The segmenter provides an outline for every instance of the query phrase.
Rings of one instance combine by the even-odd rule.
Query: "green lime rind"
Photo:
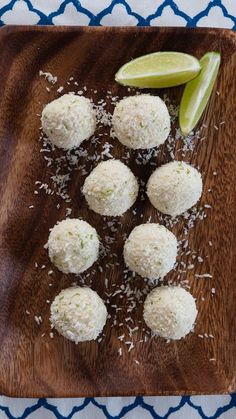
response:
[[[158,52],[142,56],[132,60],[122,66],[116,74],[115,79],[118,83],[126,86],[130,86],[142,88],[165,88],[183,84],[196,77],[201,69],[199,61],[191,55],[178,52],[169,51],[165,52]]]
[[[200,60],[201,70],[198,76],[193,80],[187,83],[186,85],[181,99],[179,115],[179,123],[182,133],[186,135],[194,129],[199,121],[206,107],[208,101],[212,92],[217,75],[219,70],[220,62],[220,53],[216,52],[207,52]]]

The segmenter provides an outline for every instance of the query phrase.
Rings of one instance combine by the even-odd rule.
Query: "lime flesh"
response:
[[[132,60],[121,67],[115,76],[115,80],[120,84],[125,85],[143,88],[163,88],[180,85],[187,82],[197,76],[201,69],[199,61],[194,57],[185,53],[175,52],[158,52],[146,55],[145,55]]]
[[[179,118],[179,122],[182,133],[186,135],[194,129],[200,119],[210,97],[218,72],[220,64],[220,54],[215,52],[209,52],[202,57],[200,61],[201,67],[201,71],[197,77],[193,81],[188,82],[184,90],[180,105]]]

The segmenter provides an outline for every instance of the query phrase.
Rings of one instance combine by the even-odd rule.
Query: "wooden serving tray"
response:
[[[172,28],[122,28],[6,27],[0,31],[0,195],[1,199],[0,224],[0,392],[10,396],[31,397],[55,397],[110,396],[225,393],[236,390],[236,368],[236,313],[235,309],[236,293],[236,165],[235,118],[236,96],[235,74],[236,70],[236,34],[227,30]],[[114,75],[121,65],[134,57],[160,50],[175,50],[193,54],[200,58],[206,51],[221,51],[222,61],[217,84],[202,122],[207,126],[201,133],[207,139],[198,142],[194,152],[189,152],[184,159],[200,167],[204,181],[204,191],[199,207],[209,203],[212,207],[204,221],[198,221],[188,237],[191,248],[201,252],[205,261],[185,274],[197,303],[199,311],[195,331],[182,340],[168,343],[156,337],[141,343],[143,323],[138,323],[139,330],[135,337],[135,348],[128,353],[128,347],[117,339],[127,329],[112,327],[109,321],[105,328],[105,337],[100,344],[96,341],[76,345],[57,335],[50,339],[49,306],[45,300],[52,300],[61,289],[71,285],[77,279],[72,275],[63,275],[50,264],[44,245],[47,241],[49,229],[59,220],[64,219],[67,206],[73,208],[72,217],[81,216],[95,227],[103,240],[105,232],[103,218],[88,209],[80,191],[85,178],[79,170],[73,171],[68,189],[73,203],[64,203],[57,197],[34,193],[36,180],[48,183],[50,172],[40,150],[43,144],[38,141],[40,124],[39,115],[44,104],[59,96],[57,88],[73,76],[80,85],[89,87],[86,95],[96,101],[109,89],[115,97],[127,94],[127,90],[114,82]],[[137,216],[130,210],[120,219],[121,225],[116,233],[112,251],[118,253],[120,266],[100,273],[97,263],[89,272],[96,268],[97,273],[92,279],[92,287],[106,300],[104,278],[108,277],[111,284],[124,282],[122,251],[124,233],[129,234],[134,226],[148,220],[160,221],[159,215],[147,200],[139,200],[135,205]],[[133,152],[127,163],[138,177],[146,182],[155,165],[136,165],[137,152]],[[55,88],[39,77],[39,70],[48,71],[59,78]],[[179,102],[183,86],[153,93],[168,94],[172,101]],[[125,148],[116,141],[104,136],[100,140],[114,143],[113,156],[122,158]],[[161,152],[153,161],[157,166],[170,160],[164,145]],[[118,315],[118,323],[126,321],[126,302],[123,298],[122,309]],[[142,304],[138,304],[131,317],[142,320]],[[81,157],[81,161],[90,171],[96,164]],[[172,228],[179,239],[182,226],[181,221]],[[214,278],[196,278],[194,274],[203,274],[209,272]],[[87,141],[83,146],[92,154],[94,145]],[[207,339],[197,336],[205,332],[213,335],[215,339]],[[166,280],[177,279],[177,273],[172,270]],[[42,316],[43,323],[38,326],[33,316]],[[143,287],[143,280],[135,277],[136,287]],[[115,306],[120,301],[117,295],[111,301]],[[35,268],[35,263],[46,265],[45,269]],[[122,346],[124,356],[118,356],[117,350]],[[63,92],[75,90],[71,84]],[[55,272],[52,276],[47,275],[50,268]],[[91,88],[98,91],[98,96],[91,92]],[[61,203],[60,210],[56,209],[57,202]],[[46,86],[50,86],[51,92],[46,91]],[[174,157],[181,158],[177,151]],[[217,290],[213,296],[211,289]]]

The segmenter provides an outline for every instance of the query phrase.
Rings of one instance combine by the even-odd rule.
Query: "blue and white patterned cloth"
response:
[[[123,25],[142,26],[146,25],[159,26],[218,27],[236,29],[236,0],[106,0],[0,0],[0,25],[8,24],[57,25],[88,25],[92,26],[101,25],[118,26]],[[101,419],[105,418],[146,419],[150,418],[181,419],[194,419],[203,418],[214,419],[218,418],[225,419],[236,419],[236,393],[235,395],[212,396],[172,397],[148,397],[69,399],[11,399],[4,396],[0,397],[0,419],[8,418],[13,419],[81,419]]]
[[[110,26],[131,25],[146,26],[144,25],[159,26],[218,27],[236,29],[236,0],[136,0],[44,0],[0,0],[0,24],[31,24],[48,25],[52,24],[57,25],[87,25],[94,26],[103,25]]]

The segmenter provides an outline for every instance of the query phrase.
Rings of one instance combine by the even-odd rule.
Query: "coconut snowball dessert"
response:
[[[78,274],[83,272],[90,267],[91,267],[98,257],[99,249],[99,241],[97,233],[95,229],[85,221],[77,219],[66,219],[56,224],[52,229],[49,236],[48,242],[46,246],[48,249],[50,259],[57,268],[64,273],[71,273]]]
[[[170,215],[174,217],[183,213],[195,205],[200,198],[202,193],[202,180],[200,172],[192,166],[181,161],[173,161],[162,166],[156,169],[150,177],[147,184],[147,194],[152,205],[162,213]]]
[[[86,179],[82,190],[89,207],[95,212],[101,215],[108,216],[120,216],[130,208],[134,203],[137,197],[139,188],[138,183],[134,175],[128,167],[119,160],[108,160],[98,164]]]
[[[43,130],[52,144],[60,148],[69,149],[77,147],[85,140],[94,134],[96,123],[96,116],[91,103],[90,100],[82,96],[78,96],[71,94],[66,94],[47,104],[42,111],[41,121]]]
[[[112,120],[114,131],[116,136],[121,143],[126,146],[133,149],[146,149],[158,146],[166,140],[170,131],[170,116],[167,108],[164,102],[157,96],[153,96],[145,94],[131,96],[123,99],[116,105]]]
[[[154,278],[158,279],[164,277],[174,266],[177,254],[177,240],[173,233],[161,225],[153,223],[149,223],[140,225],[134,228],[125,243],[124,248],[124,259],[128,268],[143,277],[151,279]]]
[[[50,316],[51,325],[64,337],[76,343],[86,341],[95,340],[102,330],[106,322],[107,316],[107,310],[103,301],[98,295],[97,293],[89,288],[81,287],[72,287],[63,290],[57,295],[51,305],[51,318]]]
[[[156,288],[150,292],[145,301],[144,306],[144,319],[148,327],[156,334],[161,337],[168,339],[180,339],[184,337],[192,330],[197,314],[197,310],[195,300],[192,295],[183,288],[171,286],[162,286]]]

